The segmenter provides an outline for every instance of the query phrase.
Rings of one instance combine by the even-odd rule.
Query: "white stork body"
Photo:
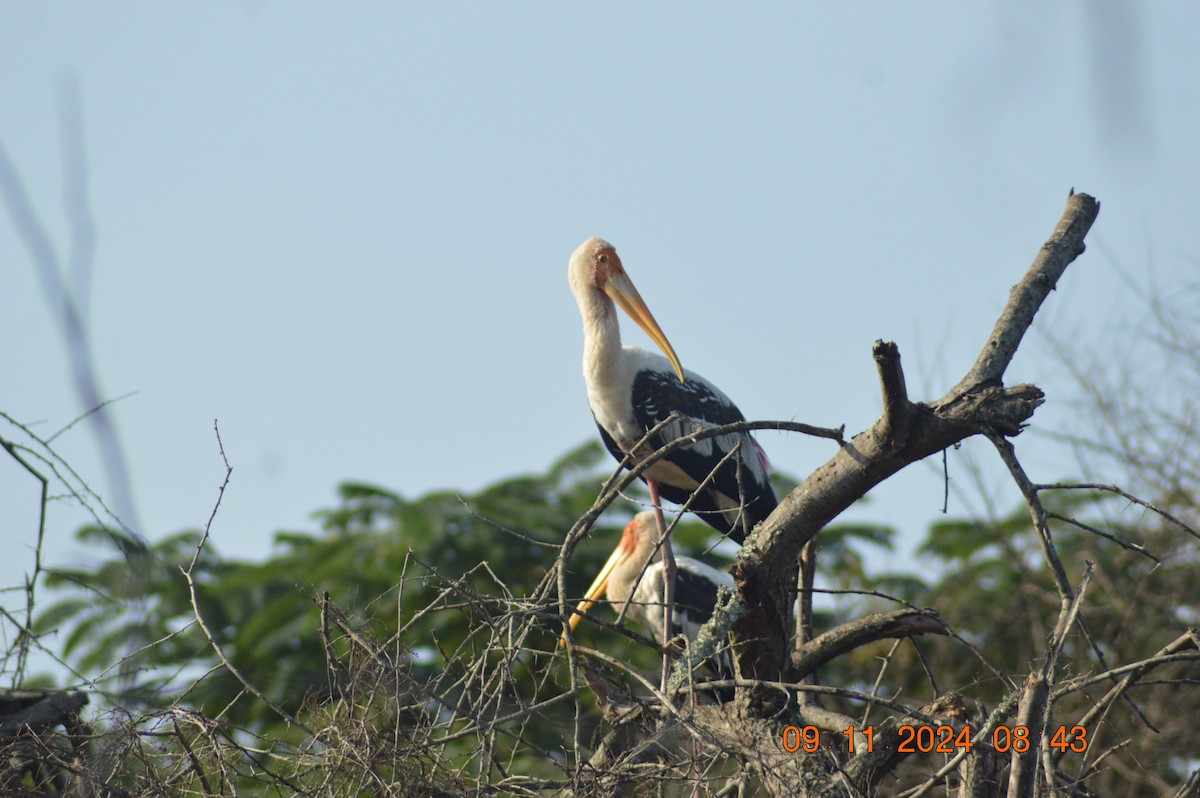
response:
[[[718,587],[724,585],[732,591],[736,588],[730,574],[719,570],[691,557],[677,555],[672,623],[669,638],[681,634],[694,641],[701,628],[712,616],[716,602]],[[652,630],[656,639],[662,639],[663,609],[663,590],[662,561],[656,561],[647,567],[644,575],[637,583],[631,596],[611,587],[607,593],[616,606],[618,613],[623,611]],[[634,579],[640,573],[641,565],[637,565]],[[650,524],[655,522],[650,513]]]
[[[570,258],[569,280],[582,313],[585,340],[583,366],[590,406],[607,448],[619,460],[632,453],[634,464],[667,443],[702,428],[745,420],[739,409],[717,387],[694,372],[682,368],[675,353],[627,275],[612,245],[593,237],[582,244]],[[708,485],[693,498],[690,509],[710,525],[739,542],[775,509],[777,501],[769,481],[767,460],[757,443],[749,433],[732,433],[698,441],[657,462],[642,477],[668,499],[683,505],[707,479]],[[667,357],[622,344],[614,300],[656,341]],[[635,449],[646,433],[674,413],[682,415],[654,435],[641,449]],[[739,443],[738,452],[725,460]]]
[[[607,596],[617,612],[645,624],[652,632],[655,640],[666,640],[681,634],[694,641],[700,629],[712,616],[720,586],[736,589],[731,575],[690,557],[677,556],[670,634],[663,635],[664,613],[663,563],[659,560],[646,565],[655,555],[658,536],[655,515],[649,511],[638,514],[626,527],[618,545],[586,593],[570,620],[571,629],[575,628],[582,616],[601,598]],[[711,674],[719,678],[733,678],[733,666],[727,650],[706,665]]]

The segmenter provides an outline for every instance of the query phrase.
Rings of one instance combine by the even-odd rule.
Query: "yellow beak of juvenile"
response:
[[[631,554],[623,539],[621,544],[614,550],[601,570],[585,594],[584,600],[580,601],[568,622],[570,630],[574,631],[581,620],[583,614],[590,610],[605,594],[611,574],[628,559]],[[568,632],[564,631],[559,644],[565,646]]]

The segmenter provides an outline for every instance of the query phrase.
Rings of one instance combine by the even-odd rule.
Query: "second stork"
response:
[[[628,523],[616,548],[587,591],[568,622],[574,630],[584,615],[602,598],[607,597],[619,613],[637,619],[653,630],[656,640],[668,640],[683,633],[689,641],[695,641],[701,627],[712,617],[721,585],[735,591],[735,584],[729,573],[716,569],[690,557],[678,557],[670,627],[664,632],[664,615],[663,565],[661,561],[651,562],[656,551],[655,515],[644,511]],[[734,677],[733,661],[728,648],[723,648],[716,656],[702,664],[702,675],[725,680]]]

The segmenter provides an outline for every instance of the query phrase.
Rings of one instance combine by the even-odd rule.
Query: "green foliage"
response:
[[[468,497],[442,491],[409,500],[392,491],[358,482],[341,485],[338,506],[318,513],[321,534],[287,532],[276,535],[276,554],[259,564],[222,559],[212,539],[205,544],[194,571],[200,615],[232,663],[251,681],[295,713],[307,698],[328,693],[325,651],[318,636],[321,596],[326,595],[366,636],[384,641],[396,633],[397,617],[408,619],[435,599],[438,587],[431,573],[453,578],[470,573],[467,581],[475,590],[494,591],[496,586],[474,567],[487,562],[515,594],[531,590],[554,561],[567,528],[592,504],[602,474],[600,446],[588,445],[568,454],[545,474],[508,479]],[[137,693],[167,703],[189,686],[189,701],[205,712],[219,713],[242,692],[240,683],[221,669],[191,687],[196,676],[217,664],[215,653],[195,623],[183,569],[192,561],[201,532],[186,531],[145,547],[113,530],[87,526],[79,532],[80,540],[115,551],[114,556],[92,568],[56,569],[46,579],[53,588],[75,588],[41,612],[37,625],[43,634],[64,629],[63,650],[83,673],[98,673],[126,654],[125,671],[136,670]],[[434,613],[423,639],[436,632],[442,645],[456,650],[468,633],[461,616]],[[258,701],[239,701],[225,715],[234,724],[256,729],[279,720]],[[418,675],[438,666],[414,657],[410,664]],[[578,568],[594,568],[599,551],[579,557]],[[126,704],[128,685],[118,685],[113,701]],[[615,541],[612,527],[600,526],[593,535]],[[399,587],[406,576],[415,577],[402,593]],[[156,639],[162,641],[134,654],[130,653]]]
[[[193,571],[199,615],[231,665],[284,711],[309,725],[337,724],[343,733],[382,725],[418,738],[417,729],[437,724],[464,730],[464,720],[444,725],[447,708],[477,700],[468,664],[504,672],[505,686],[491,714],[501,715],[566,690],[568,680],[556,642],[561,627],[554,608],[547,610],[513,660],[492,644],[497,630],[528,618],[528,598],[554,563],[567,530],[591,505],[613,465],[597,443],[567,453],[544,473],[504,479],[469,496],[442,490],[411,499],[384,487],[358,482],[341,484],[336,506],[316,512],[320,533],[279,532],[272,557],[257,563],[225,559],[211,538],[202,548]],[[37,618],[41,634],[61,631],[64,651],[81,673],[97,674],[112,706],[154,714],[180,705],[222,723],[220,727],[299,746],[308,735],[245,691],[243,683],[222,664],[196,619],[183,571],[196,555],[202,532],[189,530],[147,546],[112,530],[91,526],[81,529],[79,539],[114,553],[93,568],[55,569],[47,580],[60,597]],[[595,717],[576,718],[572,703],[549,708],[516,739],[498,734],[491,756],[523,761],[521,772],[558,776],[547,753],[571,745],[576,723],[587,740],[597,729]],[[623,501],[608,511],[577,551],[568,574],[569,594],[579,597],[638,506]],[[828,579],[847,584],[864,573],[860,544],[889,545],[889,530],[861,525],[832,528],[826,535]],[[586,622],[577,633],[583,645],[614,652],[652,677],[661,665],[658,653],[613,631]],[[677,550],[722,565],[732,550],[704,524],[686,517],[674,533]],[[451,773],[480,756],[475,738],[466,736],[428,761],[427,773]],[[611,623],[614,616],[603,607],[595,614]],[[638,486],[629,495],[644,501]]]
[[[556,755],[579,739],[591,746],[602,730],[595,712],[578,713],[574,702],[553,703],[571,684],[556,640],[561,628],[556,607],[529,601],[555,562],[566,531],[590,507],[612,464],[597,444],[571,451],[544,473],[504,479],[469,496],[442,490],[412,499],[364,482],[342,484],[336,506],[318,512],[319,533],[279,532],[274,554],[259,564],[224,559],[210,539],[201,550],[193,572],[199,615],[233,667],[303,728],[252,695],[220,660],[196,620],[183,571],[195,558],[202,533],[188,530],[147,546],[109,529],[87,526],[78,537],[114,553],[93,568],[58,569],[47,580],[60,595],[36,619],[42,636],[59,630],[62,649],[81,674],[97,675],[111,705],[142,712],[139,729],[160,728],[167,712],[208,719],[202,734],[171,720],[173,738],[193,748],[199,770],[229,774],[230,785],[260,783],[262,775],[244,746],[312,752],[313,733],[319,741],[323,766],[276,774],[280,784],[306,786],[335,775],[345,794],[386,794],[397,782],[459,793],[494,768],[544,779],[563,778]],[[887,640],[857,649],[822,668],[822,682],[870,692],[886,657],[884,691],[916,706],[950,686],[993,707],[1043,655],[1060,605],[1026,507],[993,522],[953,518],[933,524],[918,551],[930,567],[921,575],[887,573],[868,567],[892,549],[892,529],[872,523],[833,524],[820,534],[818,589],[842,591],[833,602],[818,600],[817,633],[864,614],[897,608],[894,600],[936,608],[960,638],[923,637],[895,647]],[[1160,648],[1181,617],[1200,617],[1194,585],[1195,550],[1170,546],[1177,533],[1151,517],[1127,525],[1109,495],[1084,490],[1043,494],[1050,510],[1160,554],[1162,565],[1078,526],[1052,521],[1056,549],[1075,580],[1085,558],[1097,563],[1097,575],[1082,614],[1094,640],[1103,640],[1109,663],[1134,661]],[[569,595],[580,596],[637,506],[623,501],[609,510],[573,558],[567,578]],[[582,645],[612,653],[653,679],[661,663],[655,650],[587,621],[575,636]],[[722,565],[733,551],[705,525],[685,517],[674,534],[677,550]],[[1076,634],[1064,654],[1064,662],[1095,662],[1088,640]],[[485,736],[502,719],[547,702],[535,715]],[[1163,678],[1196,679],[1198,675],[1183,665],[1161,670]],[[1200,711],[1189,692],[1175,700],[1189,715]],[[1171,726],[1173,734],[1200,747],[1195,731]],[[1127,735],[1137,734],[1124,715],[1108,721]],[[1063,714],[1081,709],[1083,698],[1055,705]],[[611,622],[615,615],[602,607],[594,615]]]

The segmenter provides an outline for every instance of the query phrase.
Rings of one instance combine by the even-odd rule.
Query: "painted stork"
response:
[[[572,630],[576,628],[583,615],[605,595],[614,605],[616,610],[647,625],[654,632],[654,639],[663,640],[682,634],[693,641],[700,629],[712,616],[720,584],[735,590],[733,578],[729,574],[689,557],[677,556],[670,634],[664,635],[663,564],[661,560],[646,566],[657,550],[657,522],[654,512],[641,512],[627,525],[617,546],[585,594],[569,621]],[[713,661],[706,663],[707,674],[716,678],[733,678],[733,664],[726,649]]]
[[[634,464],[676,438],[692,433],[696,426],[716,426],[744,420],[744,416],[727,396],[703,377],[682,367],[672,347],[629,278],[612,244],[593,236],[577,248],[569,261],[569,280],[582,315],[585,339],[583,365],[590,406],[606,447],[619,461],[632,453]],[[711,526],[740,543],[751,530],[774,510],[778,503],[768,477],[768,461],[760,446],[748,432],[706,438],[671,454],[648,469],[643,476],[657,510],[659,495],[681,505],[693,497],[690,509]],[[615,302],[658,344],[666,357],[635,347],[622,346]],[[676,412],[683,418],[667,425],[635,451],[646,433]],[[740,442],[740,451],[723,462]],[[696,489],[712,476],[701,491]]]

